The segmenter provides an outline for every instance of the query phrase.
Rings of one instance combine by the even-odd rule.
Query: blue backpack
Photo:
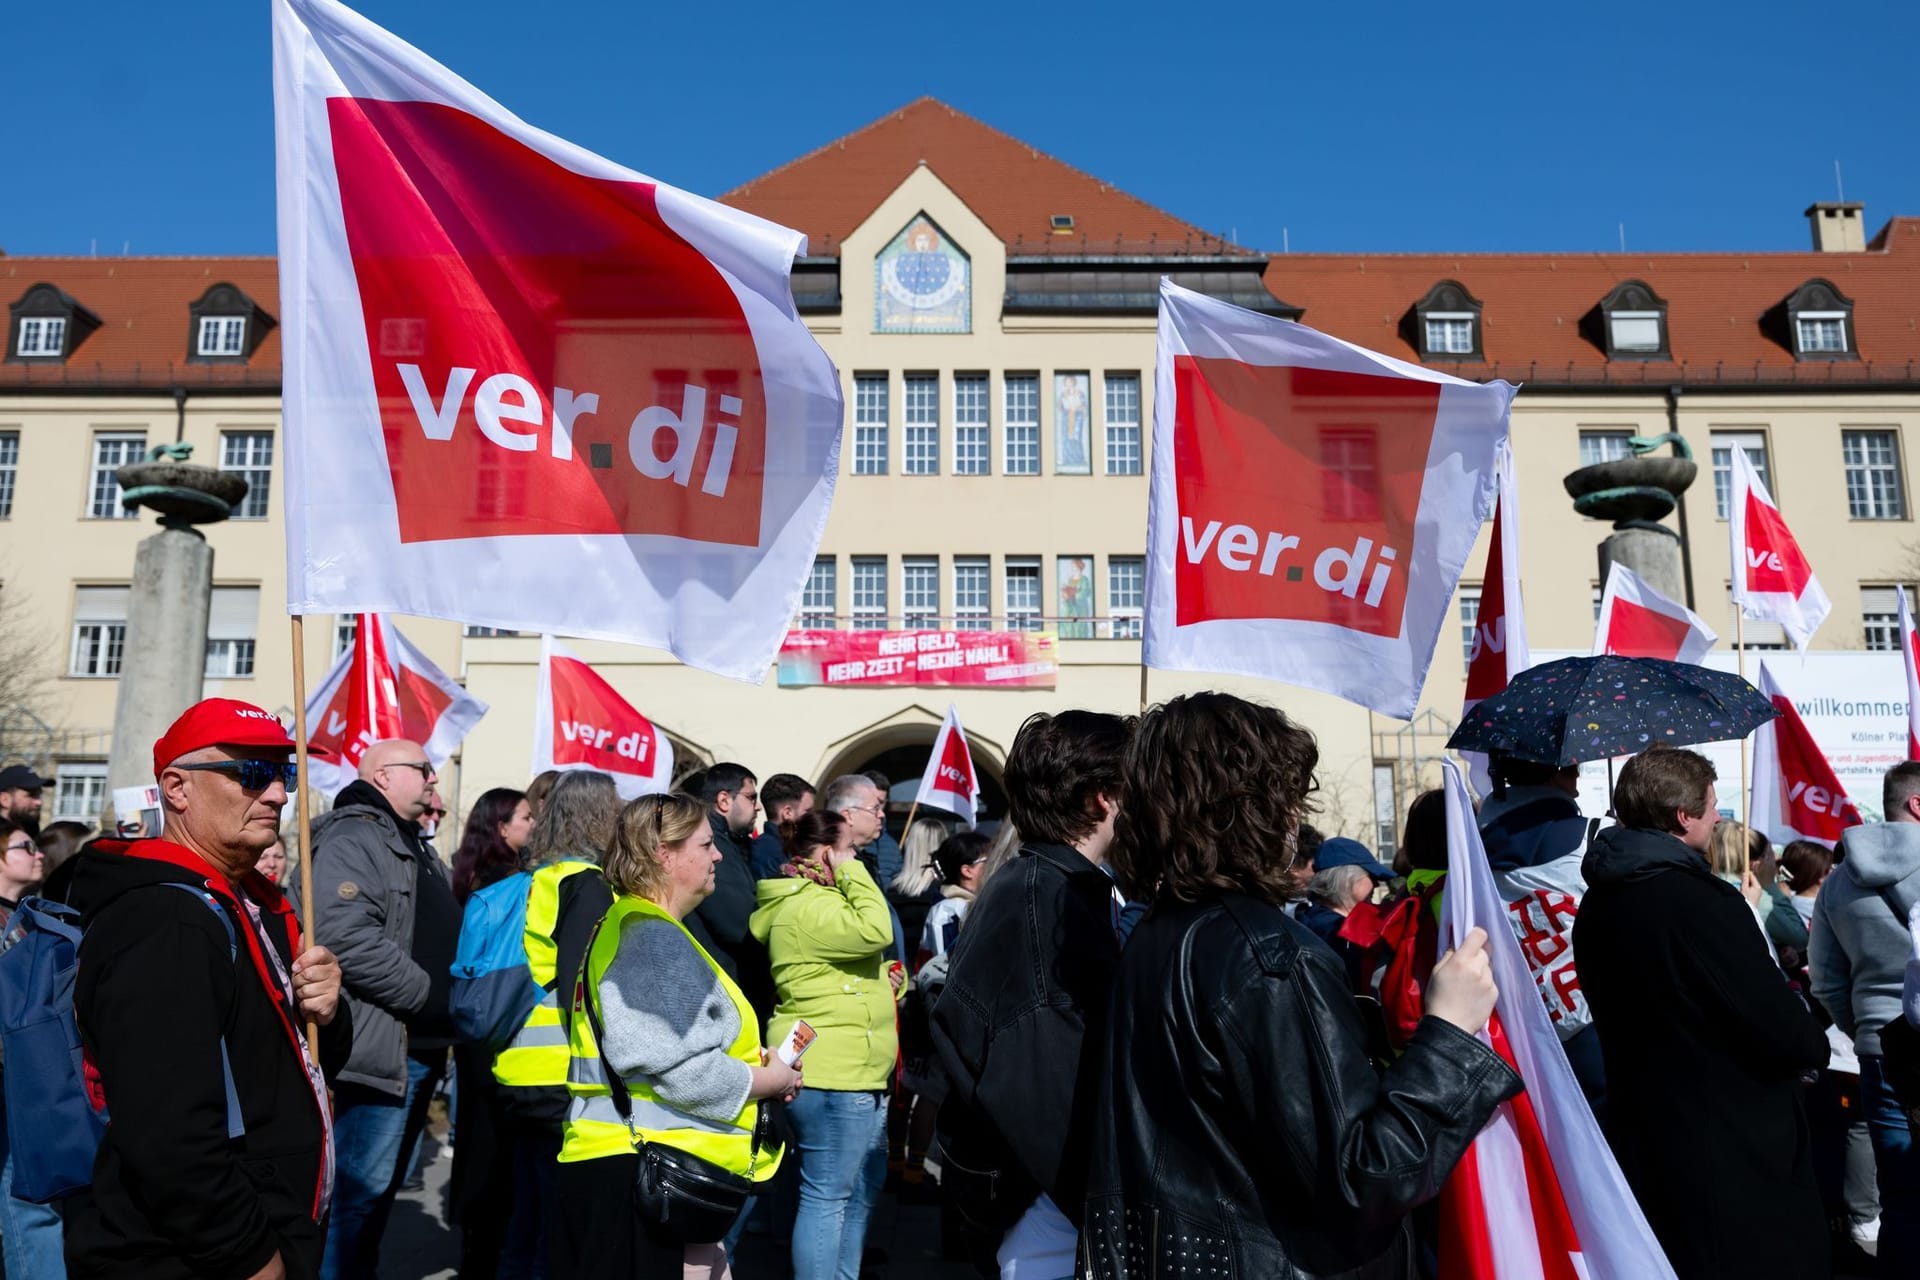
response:
[[[474,893],[466,903],[453,966],[449,1006],[456,1037],[463,1044],[484,1046],[497,1053],[511,1042],[543,995],[532,977],[524,939],[528,901],[532,883],[532,874],[523,870]]]
[[[0,1044],[4,1044],[4,1084],[6,1127],[13,1166],[12,1196],[42,1205],[68,1196],[91,1185],[95,1157],[109,1120],[107,1111],[95,1108],[87,1090],[82,1043],[74,1013],[74,989],[82,935],[81,914],[71,906],[31,897],[19,905],[9,928],[21,936],[0,957]],[[224,1036],[220,1042],[230,1140],[246,1133]],[[231,919],[211,893],[187,883],[169,884],[204,901],[222,923],[227,935],[231,963],[237,959],[237,941]]]

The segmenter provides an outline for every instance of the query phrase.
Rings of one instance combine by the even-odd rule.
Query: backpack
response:
[[[30,897],[18,906],[11,925],[21,936],[0,958],[0,1045],[4,1046],[5,1117],[13,1168],[12,1196],[44,1205],[90,1186],[96,1153],[108,1125],[108,1112],[92,1100],[73,1003],[79,949],[84,938],[80,912],[67,905]],[[220,1044],[230,1140],[246,1134],[224,1035]],[[222,923],[228,939],[230,964],[238,960],[237,938],[230,917],[211,893],[188,883],[166,882],[204,901]]]
[[[465,907],[452,972],[449,1011],[457,1040],[462,1044],[484,1046],[497,1053],[511,1042],[543,995],[530,970],[524,936],[532,875],[522,870],[472,894]]]

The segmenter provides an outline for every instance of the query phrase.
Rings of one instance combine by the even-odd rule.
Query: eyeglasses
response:
[[[182,771],[202,771],[215,772],[236,778],[242,789],[250,791],[265,791],[276,779],[289,788],[296,786],[298,775],[297,763],[291,761],[281,762],[251,759],[173,765]]]
[[[31,842],[24,843],[11,843],[5,846],[5,853],[21,853],[30,857],[36,855],[40,852],[35,844]]]
[[[381,767],[395,767],[416,769],[420,771],[424,780],[432,781],[437,772],[432,764],[427,761],[408,761],[406,762],[389,762]]]

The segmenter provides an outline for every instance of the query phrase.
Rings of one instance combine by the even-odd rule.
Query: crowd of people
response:
[[[160,837],[123,842],[37,824],[42,778],[20,765],[0,771],[0,913],[35,895],[77,908],[86,930],[71,998],[94,1095],[110,1116],[88,1184],[50,1206],[13,1196],[11,1154],[0,1165],[0,1221],[9,1275],[370,1278],[438,1091],[453,1099],[451,1202],[465,1277],[724,1277],[745,1231],[784,1243],[797,1280],[859,1280],[883,1188],[940,1203],[948,1250],[1003,1278],[1434,1275],[1439,1250],[1432,1201],[1470,1143],[1522,1080],[1482,1036],[1498,996],[1481,929],[1444,951],[1437,941],[1449,856],[1444,795],[1417,797],[1390,858],[1314,830],[1317,744],[1280,710],[1203,692],[1128,717],[1072,709],[1029,719],[1007,753],[1005,818],[988,834],[926,816],[891,838],[885,777],[853,773],[820,784],[724,762],[631,801],[599,772],[549,773],[474,801],[449,866],[430,843],[445,806],[435,765],[418,742],[374,742],[313,832],[313,938],[303,937],[280,836],[293,744],[267,712],[218,698],[192,707],[153,749],[165,825]],[[1478,818],[1490,866],[1567,1057],[1654,1234],[1680,1276],[1822,1277],[1846,1250],[1877,1251],[1880,1275],[1920,1275],[1920,1184],[1908,1121],[1920,992],[1920,763],[1887,774],[1884,821],[1781,850],[1721,813],[1713,766],[1693,751],[1655,747],[1620,768],[1610,823],[1581,815],[1572,769],[1498,756]],[[464,1017],[457,953],[506,918],[521,1006],[484,1036]]]

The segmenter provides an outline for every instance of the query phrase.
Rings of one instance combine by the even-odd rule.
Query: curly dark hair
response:
[[[1122,798],[1111,859],[1135,898],[1195,902],[1238,891],[1276,905],[1302,893],[1305,865],[1298,852],[1298,826],[1311,809],[1319,751],[1313,734],[1279,711],[1217,691],[1177,697],[1143,715],[1124,759]]]
[[[1003,776],[1009,817],[1025,840],[1070,845],[1094,832],[1104,818],[1100,795],[1116,800],[1121,789],[1122,760],[1137,723],[1133,717],[1075,709],[1052,714],[1035,713],[1022,724],[1009,751]]]

